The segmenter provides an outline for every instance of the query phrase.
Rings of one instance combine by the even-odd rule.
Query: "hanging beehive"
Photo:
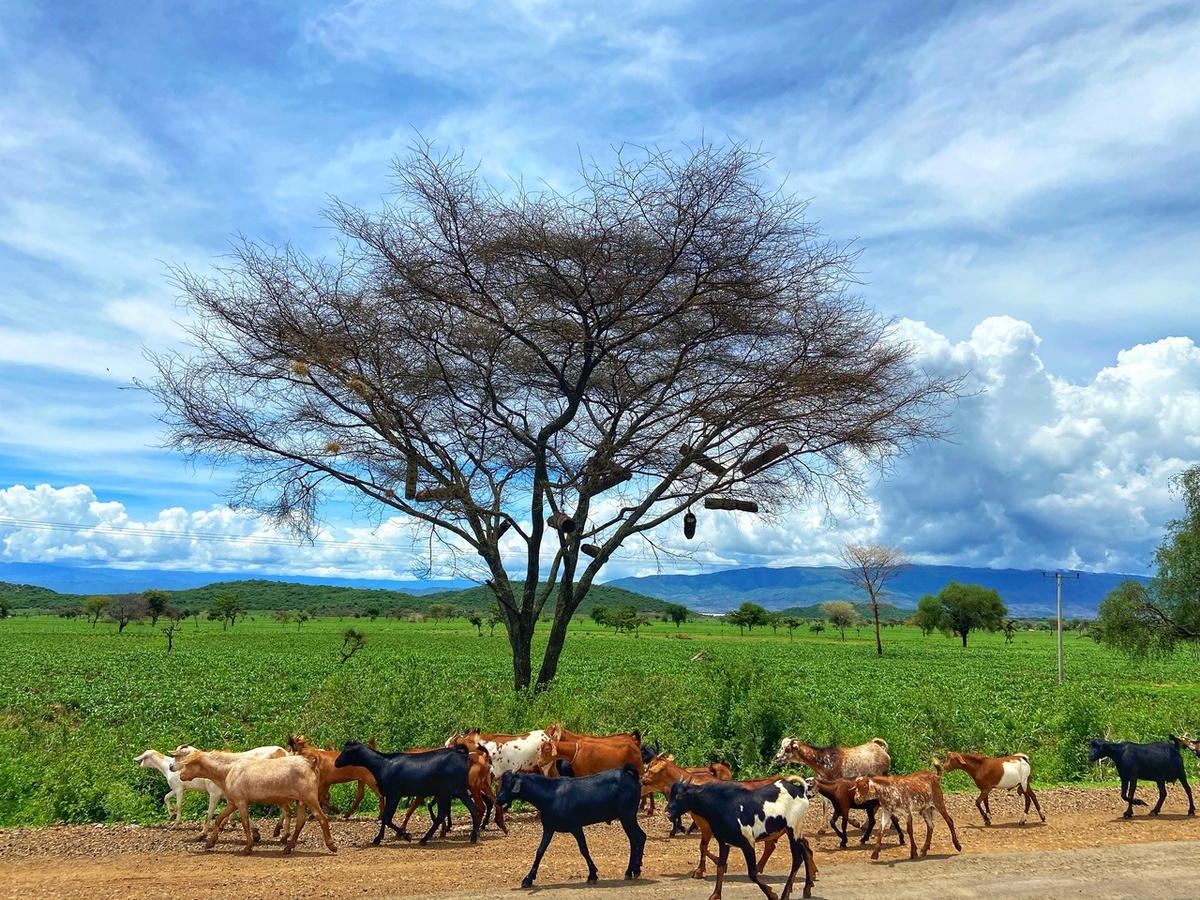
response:
[[[708,457],[701,454],[693,457],[691,461],[705,469],[718,477],[724,476],[728,470],[725,466]],[[692,448],[688,445],[683,445],[680,449],[681,454],[685,456],[692,454]]]
[[[785,444],[778,444],[757,455],[746,460],[741,466],[742,474],[749,475],[764,468],[786,454],[790,448]]]
[[[418,502],[442,501],[454,499],[457,495],[456,488],[449,486],[426,488],[416,492],[412,499]]]
[[[601,548],[595,544],[587,543],[586,544],[582,544],[580,548],[582,552],[592,558],[597,558],[601,552]]]
[[[707,497],[704,503],[706,509],[737,511],[756,513],[760,510],[757,502],[732,498],[712,497]]]
[[[689,509],[684,517],[684,535],[686,539],[690,540],[694,538],[696,530],[697,518],[693,512]]]
[[[593,458],[585,467],[583,478],[580,487],[580,495],[586,497],[593,496],[631,479],[633,474],[631,470],[611,461],[603,461]]]
[[[547,518],[547,524],[558,531],[561,536],[565,537],[574,531],[576,526],[575,520],[564,513],[561,512],[553,514]]]

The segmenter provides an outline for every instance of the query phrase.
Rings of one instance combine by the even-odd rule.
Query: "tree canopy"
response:
[[[839,630],[843,643],[845,640],[845,629],[854,625],[858,620],[858,614],[853,604],[848,601],[827,601],[821,604],[821,608],[832,626]]]
[[[912,620],[927,634],[936,629],[961,637],[963,648],[967,646],[968,636],[971,630],[997,631],[1001,628],[1008,611],[997,591],[977,584],[962,584],[952,580],[936,595],[926,595],[918,602],[918,609]]]
[[[1156,571],[1147,587],[1129,578],[1118,586],[1100,603],[1097,632],[1101,641],[1134,656],[1169,654],[1181,642],[1194,645],[1200,644],[1200,465],[1194,465],[1170,479],[1171,491],[1183,500],[1185,514],[1166,523],[1164,537],[1154,556]]]
[[[804,217],[806,202],[766,184],[764,155],[743,146],[702,146],[684,156],[622,148],[611,166],[583,165],[576,190],[494,189],[461,159],[420,142],[395,167],[395,193],[378,213],[334,201],[327,215],[342,241],[335,256],[315,260],[296,249],[241,240],[227,266],[210,275],[176,268],[173,275],[193,316],[192,350],[155,355],[158,377],[146,388],[161,402],[167,444],[190,456],[241,467],[229,502],[310,534],[326,501],[350,493],[381,516],[404,516],[430,567],[446,566],[491,587],[512,645],[515,688],[544,687],[554,680],[570,617],[614,554],[687,554],[656,530],[693,507],[777,515],[791,504],[836,493],[857,499],[869,475],[917,442],[940,436],[959,384],[916,367],[913,348],[852,292],[855,253],[837,246]],[[532,674],[533,629],[548,604],[554,614],[538,674]]]

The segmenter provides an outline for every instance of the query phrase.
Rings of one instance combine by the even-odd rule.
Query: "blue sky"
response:
[[[237,233],[321,253],[333,240],[320,215],[331,196],[372,208],[390,191],[389,165],[418,135],[462,153],[498,186],[520,177],[570,189],[581,158],[606,162],[622,142],[680,151],[703,140],[748,142],[772,156],[767,176],[812,202],[808,212],[832,238],[861,247],[862,296],[921,346],[924,365],[969,373],[976,394],[958,407],[952,442],[917,450],[874,488],[866,510],[800,508],[773,522],[742,515],[704,523],[694,562],[669,571],[707,571],[739,565],[831,564],[844,541],[885,540],[930,563],[1145,572],[1165,521],[1179,512],[1166,481],[1200,456],[1200,6],[1159,2],[703,2],[256,2],[187,4],[5,0],[0,18],[0,560],[408,578],[413,556],[403,522],[374,523],[334,510],[323,542],[297,547],[221,503],[233,471],[191,466],[163,449],[153,402],[130,384],[152,374],[143,352],[177,346],[185,318],[166,268],[217,266]],[[632,547],[609,576],[654,572],[656,560]]]

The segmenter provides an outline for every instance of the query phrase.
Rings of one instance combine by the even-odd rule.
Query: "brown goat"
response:
[[[639,774],[643,770],[640,743],[636,743],[628,736],[614,736],[592,737],[583,736],[576,739],[552,740],[541,745],[538,763],[543,770],[552,765],[555,760],[565,760],[570,764],[572,773],[577,777],[590,775],[631,764]]]
[[[641,779],[642,789],[642,797],[652,796],[655,791],[669,797],[671,785],[682,780],[691,783],[703,783],[714,780],[728,781],[732,779],[732,773],[728,762],[723,761],[700,767],[681,767],[675,764],[673,755],[663,756],[656,755],[651,758]],[[671,837],[684,831],[678,819],[672,821]]]
[[[780,748],[775,758],[775,764],[781,766],[790,762],[804,765],[810,768],[818,779],[832,780],[842,778],[856,778],[863,775],[884,775],[889,771],[891,761],[886,740],[876,737],[866,743],[851,747],[826,746],[820,747],[809,745],[793,737],[786,737],[781,742]],[[824,809],[818,834],[824,833]],[[826,799],[822,794],[822,808]],[[855,827],[859,827],[858,823],[850,821]]]
[[[875,815],[879,804],[877,800],[871,800],[860,804],[855,798],[856,783],[854,779],[845,778],[830,780],[814,778],[813,783],[816,791],[830,803],[834,810],[829,823],[840,839],[840,847],[846,847],[850,809],[857,809],[865,811],[867,816],[864,832],[859,843],[867,843],[875,826]],[[902,828],[898,821],[892,820],[897,833],[901,847],[905,843]],[[838,819],[842,820],[841,829],[837,823]]]
[[[377,798],[379,809],[383,810],[383,800],[370,771],[360,766],[346,766],[338,769],[334,764],[340,752],[336,750],[325,750],[311,745],[303,734],[289,737],[287,744],[289,750],[294,754],[306,756],[316,762],[320,779],[320,801],[322,806],[334,812],[330,802],[330,785],[341,783],[357,782],[356,797],[344,815],[345,820],[351,818],[361,804],[366,788],[370,788]]]
[[[948,824],[954,846],[960,852],[962,848],[952,819],[946,808],[939,777],[940,769],[936,772],[924,771],[902,776],[859,776],[856,780],[855,800],[862,804],[870,800],[878,800],[880,805],[880,825],[871,859],[877,859],[881,850],[883,834],[892,820],[905,819],[910,845],[910,858],[917,859],[918,853],[913,833],[913,815],[918,812],[925,821],[927,828],[925,841],[919,855],[926,855],[931,843],[933,827],[933,809],[937,810]]]
[[[991,825],[989,794],[994,789],[1016,789],[1019,795],[1024,797],[1025,807],[1018,824],[1025,825],[1031,802],[1043,823],[1045,818],[1035,794],[1030,787],[1031,769],[1028,757],[1024,754],[1001,757],[989,757],[976,753],[959,753],[951,751],[946,754],[945,760],[941,764],[945,771],[962,770],[969,774],[981,792],[975,803],[987,826]]]

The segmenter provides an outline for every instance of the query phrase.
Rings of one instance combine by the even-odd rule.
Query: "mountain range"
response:
[[[656,575],[615,579],[605,584],[670,603],[679,603],[697,612],[720,614],[749,601],[774,611],[814,606],[831,598],[862,602],[866,595],[849,584],[842,568],[828,567],[752,567],[689,575]],[[952,580],[997,589],[1013,617],[1042,617],[1055,615],[1057,585],[1051,571],[948,566],[914,565],[887,585],[881,600],[905,610],[912,610],[924,594],[934,594]],[[237,578],[232,574],[20,563],[0,563],[0,583],[32,585],[70,594],[107,594],[137,592],[150,588],[179,592]],[[1147,577],[1112,573],[1064,572],[1061,587],[1064,616],[1091,618],[1108,592],[1127,577],[1146,582]],[[301,584],[381,589],[417,595],[462,590],[476,586],[465,580],[414,581],[327,578],[281,574],[257,577]]]

